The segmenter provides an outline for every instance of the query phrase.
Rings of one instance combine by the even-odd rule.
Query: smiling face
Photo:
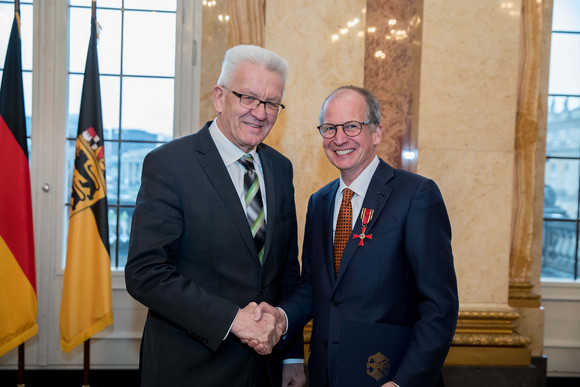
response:
[[[338,127],[336,135],[331,139],[323,139],[323,147],[327,157],[332,164],[341,171],[341,175],[344,181],[348,186],[371,163],[376,154],[376,145],[380,142],[382,133],[382,125],[378,124],[372,132],[370,125],[364,125],[360,134],[355,137],[346,137],[342,127]],[[352,90],[343,90],[338,92],[327,101],[324,107],[323,118],[323,123],[342,124],[348,121],[355,121],[364,122],[369,118],[365,117],[366,103],[362,95]]]
[[[239,97],[235,96],[232,91],[255,97],[263,101],[268,101],[280,103],[283,95],[284,83],[282,76],[275,72],[271,71],[260,65],[248,62],[242,62],[237,68],[229,87],[215,85],[213,91],[214,104],[217,114],[217,125],[227,139],[247,154],[264,140],[276,121],[278,115],[270,115],[266,113],[264,104],[260,104],[256,109],[251,110],[241,106]]]

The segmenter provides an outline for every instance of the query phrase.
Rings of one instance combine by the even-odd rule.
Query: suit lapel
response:
[[[362,207],[374,210],[374,215],[367,225],[366,234],[372,234],[372,229],[377,219],[381,214],[388,199],[392,191],[386,184],[389,180],[393,178],[394,174],[392,167],[391,167],[380,159],[380,163],[371,180],[364,199]],[[357,217],[354,229],[342,255],[340,267],[337,279],[335,284],[335,288],[341,280],[353,256],[358,248],[364,248],[364,246],[359,246],[360,239],[353,237],[353,234],[360,234],[362,230],[362,221],[359,213],[352,215]]]
[[[214,143],[209,132],[209,122],[198,132],[199,136],[199,141],[196,145],[197,159],[208,179],[218,194],[245,242],[257,260],[258,259],[256,250],[247,219],[230,176]]]
[[[333,243],[333,223],[334,207],[336,195],[339,185],[339,180],[335,180],[329,188],[322,199],[323,204],[324,203],[322,215],[323,217],[323,226],[322,230],[323,238],[323,244],[324,260],[326,264],[329,277],[330,283],[334,283],[336,278],[334,266]]]
[[[258,146],[258,151],[263,172],[264,178],[264,184],[266,192],[267,219],[266,220],[266,237],[264,246],[263,265],[265,262],[268,255],[274,233],[274,223],[276,203],[276,191],[274,181],[274,170],[271,158],[267,157],[261,150],[261,146]],[[256,257],[258,259],[257,254]]]

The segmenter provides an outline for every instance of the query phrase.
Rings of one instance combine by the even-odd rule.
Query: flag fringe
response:
[[[2,356],[14,348],[25,342],[32,337],[38,333],[38,327],[36,321],[31,321],[30,323],[22,327],[19,332],[15,334],[13,338],[10,339],[0,346],[0,357]]]
[[[107,314],[100,319],[91,326],[69,340],[64,340],[62,333],[60,342],[61,348],[64,352],[70,352],[74,348],[89,339],[95,334],[113,323],[113,312]]]

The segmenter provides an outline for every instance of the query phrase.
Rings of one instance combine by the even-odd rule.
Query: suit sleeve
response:
[[[413,334],[405,356],[394,380],[399,386],[433,385],[446,358],[454,333],[457,321],[458,303],[457,287],[451,245],[451,230],[447,212],[439,189],[432,180],[424,180],[415,191],[412,197],[405,229],[405,250],[415,278],[418,302],[417,310],[419,316],[413,328]]]
[[[310,245],[311,241],[310,222],[312,203],[312,196],[309,201],[304,234],[304,239],[302,251],[302,271],[299,284],[291,295],[292,296],[286,298],[281,302],[280,306],[286,313],[288,317],[288,335],[302,335],[304,326],[312,318],[313,300],[311,279],[310,258]]]
[[[292,164],[289,164],[289,171],[288,175],[290,180],[291,189],[292,211],[293,214],[290,235],[290,247],[288,253],[287,262],[284,275],[282,299],[286,299],[292,295],[296,289],[300,280],[301,276],[300,264],[298,260],[297,227],[296,211],[294,190],[292,182],[293,178]],[[301,328],[291,333],[289,332],[281,338],[279,346],[283,354],[283,359],[304,359],[304,342]]]
[[[215,351],[221,343],[238,311],[238,306],[228,300],[215,296],[182,275],[177,270],[184,225],[183,205],[178,183],[179,175],[163,156],[161,152],[152,152],[144,159],[141,185],[133,216],[128,260],[125,269],[126,286],[129,294],[151,310],[184,329],[188,334]]]

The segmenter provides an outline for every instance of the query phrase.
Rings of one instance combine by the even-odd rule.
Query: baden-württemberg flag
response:
[[[109,252],[107,204],[105,174],[104,146],[97,48],[97,27],[96,18],[91,19],[91,32],[84,77],[79,118],[69,220],[66,263],[60,313],[61,350],[68,352],[113,322],[111,273]]]
[[[31,191],[23,91],[20,28],[20,13],[16,11],[8,44],[0,91],[0,356],[21,344],[38,332],[36,319],[37,315],[37,303]]]

